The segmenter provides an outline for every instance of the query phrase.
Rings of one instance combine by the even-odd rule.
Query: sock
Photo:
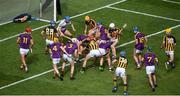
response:
[[[127,91],[127,84],[124,84],[124,91]]]
[[[117,87],[117,79],[115,77],[113,80],[113,86],[116,87]]]

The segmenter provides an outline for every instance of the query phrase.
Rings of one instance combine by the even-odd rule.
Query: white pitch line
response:
[[[18,84],[22,82],[24,82],[28,80],[31,80],[32,79],[43,75],[53,71],[53,69],[46,71],[36,75],[34,75],[30,77],[20,80],[10,84],[0,87],[0,91],[1,90],[5,88],[7,88],[14,85]],[[117,48],[125,46],[130,44],[136,41],[133,40],[128,42],[127,42],[120,45],[115,48]],[[147,38],[150,37],[157,35],[164,32],[166,30],[163,30],[149,35],[147,35]],[[177,25],[172,27],[170,28],[173,29],[180,27],[180,25]],[[67,66],[71,65],[69,64],[65,65]],[[81,62],[84,58],[80,60]],[[58,69],[61,68],[60,66]]]
[[[172,3],[176,4],[180,4],[180,2],[173,1],[169,0],[163,0],[161,1]]]
[[[121,11],[132,13],[143,15],[153,17],[159,18],[163,19],[168,20],[179,22],[180,22],[180,20],[178,19],[170,18],[161,16],[155,15],[150,14],[141,12],[130,10],[120,8],[112,7],[108,6],[107,8],[108,8]]]
[[[83,15],[97,11],[107,7],[110,6],[117,4],[122,3],[128,0],[121,0],[116,2],[115,2],[101,7],[97,8],[96,9],[87,11],[83,13],[79,14],[76,15],[71,17],[72,19],[75,18],[80,17],[78,16],[83,16]],[[22,33],[18,34],[5,38],[0,40],[0,43],[10,39],[16,37]],[[35,31],[46,27],[50,25],[48,23],[47,25],[43,25],[45,26],[38,27],[32,30],[33,31]],[[59,22],[58,20],[57,23]]]
[[[0,23],[0,26],[3,25],[13,22],[14,21],[6,21],[8,22]]]

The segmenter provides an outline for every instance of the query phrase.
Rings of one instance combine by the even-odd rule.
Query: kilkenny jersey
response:
[[[90,41],[89,46],[88,45],[89,50],[95,50],[99,48],[98,43],[97,45],[96,41]]]
[[[90,19],[90,21],[85,21],[85,24],[89,26],[91,30],[92,29],[96,27],[96,23],[95,20],[91,19]]]
[[[55,36],[56,38],[57,36],[57,32],[56,28],[52,26],[49,26],[45,28],[44,31],[46,35],[46,38],[50,40],[53,40]]]
[[[127,67],[127,63],[128,65],[127,60],[127,59],[123,57],[119,57],[119,60],[117,62],[117,66],[115,67],[118,67],[126,69]]]
[[[174,45],[176,44],[176,40],[174,36],[170,35],[166,35],[165,37],[164,35],[164,41],[163,41],[165,45],[165,50],[168,51],[174,51]]]
[[[119,35],[119,33],[120,29],[118,28],[114,28],[116,29],[109,29],[110,36],[112,37],[116,37],[116,39]]]

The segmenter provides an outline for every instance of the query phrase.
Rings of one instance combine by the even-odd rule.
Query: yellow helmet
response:
[[[89,21],[90,20],[90,16],[85,16],[85,21]]]
[[[166,34],[168,34],[172,31],[170,30],[172,29],[168,28],[166,29],[165,30]]]
[[[53,41],[55,42],[59,42],[59,39],[56,37],[54,37]]]

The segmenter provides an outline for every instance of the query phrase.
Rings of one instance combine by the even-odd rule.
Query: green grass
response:
[[[109,95],[122,94],[123,90],[122,81],[119,81],[120,85],[119,89],[117,93],[112,93],[111,89],[113,85],[112,80],[113,73],[108,71],[106,66],[105,72],[101,72],[98,70],[98,66],[92,68],[93,61],[88,61],[88,69],[84,74],[80,74],[79,70],[82,63],[77,63],[75,69],[76,76],[76,80],[72,81],[69,80],[69,67],[66,67],[65,81],[58,81],[52,79],[53,74],[52,72],[7,88],[0,90],[0,94],[13,95],[23,94],[25,95],[30,94],[37,95],[37,94],[41,95],[46,94],[51,95],[51,94],[82,95],[96,95],[94,94],[103,95]],[[180,46],[179,46],[178,42],[180,42],[179,36],[180,26],[179,28],[173,29],[173,33],[177,40],[177,44],[175,52],[175,62],[177,66],[175,69],[169,72],[166,72],[164,64],[166,57],[164,53],[164,50],[160,50],[160,45],[164,34],[160,34],[149,38],[148,43],[153,49],[159,59],[160,63],[160,67],[156,69],[157,71],[158,88],[154,93],[150,90],[144,68],[140,70],[136,70],[134,62],[132,56],[134,45],[130,44],[117,49],[118,54],[120,50],[124,50],[127,52],[127,56],[129,63],[127,70],[128,80],[128,90],[129,94],[137,94],[141,95],[145,94],[154,95],[159,95],[180,94],[180,82],[179,84],[180,79],[179,75],[180,71],[179,61],[180,55],[178,54]],[[44,54],[44,47],[45,43],[42,39],[40,35],[41,29],[33,32],[33,38],[35,42],[35,45],[33,49],[33,54],[29,54],[27,63],[30,69],[28,73],[25,73],[18,69],[21,63],[19,57],[19,53],[18,46],[15,42],[16,38],[11,39],[0,43],[0,87],[29,77],[43,72],[52,69],[52,63],[47,55]],[[114,22],[117,26],[121,26],[125,23],[129,24],[125,30],[124,29],[124,34],[120,40],[119,44],[125,43],[134,39],[132,29],[134,26],[138,26],[142,32],[148,35],[162,30],[168,27],[176,26],[180,23],[178,22],[162,19],[129,13],[124,12],[106,8],[101,10],[87,14],[96,20],[102,22],[106,27],[110,22]],[[168,17],[179,19],[179,13],[180,8],[176,5],[163,2],[160,0],[147,1],[143,0],[128,0],[127,2],[115,5],[113,7],[121,8],[153,14]],[[71,16],[109,4],[119,0],[112,1],[110,0],[93,0],[89,1],[85,0],[63,0],[62,3],[63,11],[63,15],[69,15]],[[47,24],[47,23],[33,21],[32,23],[15,24],[11,23],[6,25],[0,26],[0,39],[2,39],[19,33],[24,31],[25,26],[29,25],[34,28]],[[83,34],[84,16],[81,16],[72,20],[76,28],[78,33],[73,33],[74,37],[78,34]],[[99,61],[95,64],[99,66]]]

